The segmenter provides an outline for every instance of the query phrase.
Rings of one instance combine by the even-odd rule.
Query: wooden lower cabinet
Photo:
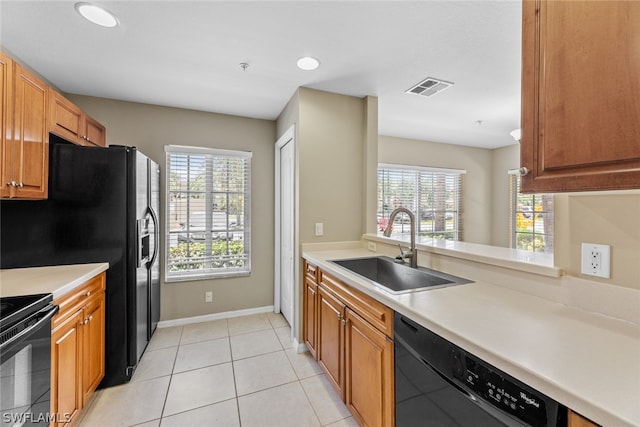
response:
[[[599,425],[594,423],[578,414],[570,410],[568,412],[568,427],[599,427]]]
[[[105,368],[105,273],[102,273],[67,294],[53,301],[61,308],[52,321],[51,380],[51,412],[55,418],[50,427],[62,426],[74,421],[79,413],[86,404],[104,376]]]
[[[304,299],[304,309],[303,339],[309,351],[314,358],[316,358],[317,348],[317,320],[318,294],[318,286],[316,282],[306,277],[304,280],[305,291],[303,299]]]
[[[51,394],[51,413],[55,415],[55,422],[51,422],[51,426],[64,425],[65,421],[70,421],[79,413],[83,404],[83,395],[80,382],[81,377],[82,341],[81,330],[84,319],[82,311],[78,311],[52,332],[52,348],[51,361],[52,371]]]
[[[328,378],[340,396],[344,401],[344,330],[343,321],[346,307],[343,303],[322,287],[318,288],[318,337],[317,358],[318,362],[326,373]]]
[[[327,377],[360,425],[371,427],[392,427],[395,422],[394,349],[391,337],[393,312],[389,308],[332,276],[305,261],[304,328],[305,342],[325,373]]]
[[[394,374],[393,341],[384,334],[380,332],[351,310],[347,308],[345,318],[345,371],[346,375],[345,394],[345,402],[356,420],[363,426],[394,426]]]

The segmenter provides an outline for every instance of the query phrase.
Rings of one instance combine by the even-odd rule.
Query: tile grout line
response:
[[[171,370],[171,373],[169,377],[169,381],[166,392],[159,421],[159,427],[162,425],[162,419],[163,419],[167,401],[173,378],[174,371],[177,361],[180,350],[181,343],[182,339],[182,336],[184,332],[184,326],[182,326],[180,332],[180,337],[178,341],[178,345]]]

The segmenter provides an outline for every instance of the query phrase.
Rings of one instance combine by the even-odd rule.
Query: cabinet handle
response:
[[[7,182],[7,186],[8,185],[15,188],[15,187],[19,186],[18,185],[16,181],[10,181],[12,182]]]
[[[88,319],[89,322],[93,320],[93,316],[91,314]]]
[[[91,291],[87,291],[84,295],[85,297],[89,297],[91,295]]]
[[[343,326],[347,325],[346,324],[346,320],[347,319],[343,318],[341,320]]]
[[[529,170],[527,167],[520,167],[518,170],[518,171],[521,176],[525,176],[529,174],[530,171]]]
[[[18,187],[23,188],[24,186],[23,182],[20,182],[18,185]]]
[[[88,322],[88,318],[85,318],[81,323],[81,325],[86,325]]]

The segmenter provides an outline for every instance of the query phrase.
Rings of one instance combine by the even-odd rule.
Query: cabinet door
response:
[[[640,77],[640,50],[637,43],[640,38],[640,1],[581,2],[540,0],[523,2],[523,53],[521,165],[531,170],[522,180],[523,192],[551,192],[640,188]]]
[[[362,426],[376,427],[393,426],[394,422],[394,378],[393,355],[393,342],[362,318],[347,308],[345,318],[346,322],[345,331],[345,372],[346,376],[345,393],[345,402],[354,416]]]
[[[578,414],[570,410],[568,412],[568,427],[598,427],[598,425],[585,418]]]
[[[318,290],[318,285],[306,276],[304,280],[305,286],[304,301],[303,328],[304,340],[310,353],[316,358],[317,350],[317,324]]]
[[[11,162],[13,166],[13,179],[17,184],[11,191],[12,197],[36,199],[43,199],[47,197],[48,181],[48,128],[47,124],[48,96],[48,89],[46,85],[20,66],[15,63],[14,126],[11,153]]]
[[[71,142],[78,143],[81,139],[83,123],[83,112],[74,104],[55,91],[51,91],[49,131]]]
[[[0,52],[0,145],[0,197],[10,197],[10,185],[8,185],[12,180],[12,175],[11,154],[13,125],[13,61]]]
[[[104,126],[91,117],[85,114],[85,140],[84,144],[103,147],[106,146],[106,130]]]
[[[344,329],[343,324],[345,309],[345,305],[332,295],[320,286],[318,288],[318,330],[317,353],[318,363],[322,366],[326,373],[328,378],[344,401]]]
[[[87,402],[92,393],[93,393],[104,376],[105,362],[105,293],[95,294],[87,305],[84,310],[83,333],[83,350],[82,377],[83,405]]]
[[[56,415],[57,420],[50,425],[53,427],[64,424],[64,421],[72,418],[82,409],[81,379],[82,375],[81,369],[82,353],[82,333],[83,311],[79,310],[52,332],[51,375],[51,413]]]

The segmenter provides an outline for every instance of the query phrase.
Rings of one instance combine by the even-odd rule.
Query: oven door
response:
[[[58,306],[48,305],[47,307],[3,332],[3,342],[0,347],[0,392],[1,426],[19,426],[48,425],[51,420],[50,409],[51,361],[51,319],[58,310]]]
[[[464,390],[439,372],[427,361],[405,343],[397,334],[395,340],[396,422],[397,427],[419,426],[446,427],[472,426],[477,427],[525,427],[526,425],[501,413],[488,403]]]

